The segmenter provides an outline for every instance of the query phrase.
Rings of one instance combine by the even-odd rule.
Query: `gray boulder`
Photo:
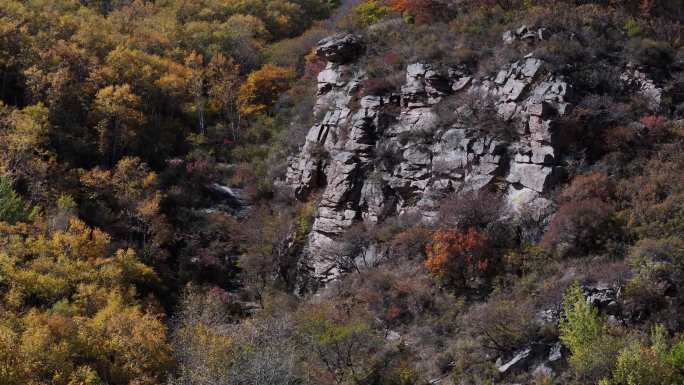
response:
[[[663,88],[657,86],[653,80],[643,71],[635,65],[630,63],[622,74],[620,78],[627,88],[635,90],[647,100],[650,109],[656,112],[661,109],[664,91]]]
[[[532,29],[526,26],[527,25],[523,25],[515,30],[511,30],[505,31],[502,35],[502,39],[505,44],[509,45],[514,43],[517,41],[522,41],[528,43],[534,43],[540,41],[547,40],[551,35],[550,31],[545,28]]]
[[[537,164],[517,163],[514,162],[511,166],[510,172],[506,178],[506,181],[512,184],[519,184],[539,193],[543,193],[546,192],[552,181],[553,168]]]
[[[586,285],[582,287],[584,293],[588,303],[597,308],[611,315],[619,315],[620,310],[619,299],[621,291],[620,288],[616,288],[605,283],[600,282],[593,285]]]
[[[325,38],[318,42],[316,50],[316,54],[330,62],[337,63],[347,63],[352,61],[362,55],[365,49],[361,38],[357,35],[344,33]]]
[[[532,348],[527,347],[515,353],[512,358],[505,361],[507,362],[502,362],[500,358],[496,363],[497,369],[500,373],[505,373],[513,368],[522,366],[527,363],[527,360],[530,356],[532,352]]]

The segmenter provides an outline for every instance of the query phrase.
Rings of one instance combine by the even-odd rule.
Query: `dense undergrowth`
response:
[[[522,382],[528,383],[681,384],[684,379],[684,175],[684,55],[681,0],[646,1],[378,0],[335,2],[318,0],[0,1],[0,374],[0,384],[110,385],[289,384],[394,384]],[[446,199],[436,224],[417,225],[414,217],[397,217],[376,226],[358,224],[344,238],[348,247],[361,253],[372,243],[387,246],[390,259],[379,267],[356,269],[315,296],[295,294],[298,260],[311,227],[316,198],[298,203],[277,183],[312,122],[316,75],[324,65],[310,50],[320,38],[341,30],[353,30],[365,38],[366,91],[398,90],[407,64],[417,61],[466,66],[480,76],[493,76],[504,65],[530,52],[523,44],[503,45],[500,34],[523,24],[548,28],[556,33],[531,49],[574,85],[576,107],[563,122],[566,181],[553,195],[558,208],[548,224],[531,217],[501,219],[500,196],[487,191]],[[568,362],[554,377],[523,372],[504,378],[492,360],[532,343],[558,340],[570,350]],[[628,63],[640,66],[667,92],[660,109],[654,111],[643,98],[619,88],[619,76]],[[618,323],[586,304],[578,284],[610,282],[622,287],[622,320]],[[212,183],[241,187],[254,205],[246,218],[216,206]],[[562,304],[565,316],[558,327],[539,326],[537,312]]]

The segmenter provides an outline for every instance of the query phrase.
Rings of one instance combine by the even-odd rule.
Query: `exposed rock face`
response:
[[[501,373],[505,373],[510,369],[525,362],[526,359],[531,355],[532,349],[528,347],[516,353],[511,359],[504,363],[500,361],[497,362],[497,370]]]
[[[561,342],[552,344],[540,343],[534,343],[521,349],[516,351],[509,355],[499,357],[495,363],[496,368],[500,373],[521,372],[531,370],[534,375],[543,375],[547,377],[553,377],[554,372],[553,368],[558,366],[563,359],[563,348]]]
[[[622,74],[620,78],[625,84],[629,88],[636,90],[640,94],[648,101],[649,108],[656,112],[660,110],[663,97],[664,90],[656,85],[654,81],[647,76],[647,74],[632,64],[629,64],[626,69]]]
[[[529,56],[504,68],[495,77],[476,79],[463,67],[443,69],[426,63],[413,63],[406,68],[406,80],[399,94],[358,96],[364,76],[362,69],[350,61],[363,45],[355,37],[344,35],[323,40],[316,52],[330,61],[318,77],[318,96],[315,112],[323,117],[311,129],[300,154],[290,162],[287,181],[299,198],[304,199],[315,189],[322,189],[318,211],[309,240],[310,264],[315,276],[323,280],[340,273],[332,260],[322,256],[335,252],[339,236],[357,221],[380,222],[389,216],[416,211],[425,221],[435,220],[439,200],[453,193],[481,189],[495,185],[505,191],[511,214],[531,206],[541,216],[551,203],[543,196],[554,183],[558,173],[554,120],[568,112],[570,87],[563,79],[547,71],[542,60]],[[489,101],[497,124],[513,135],[505,135],[488,129],[472,118],[474,108],[461,100]],[[441,112],[439,104],[453,101],[453,107]]]
[[[524,41],[530,43],[537,41],[546,40],[550,35],[549,31],[545,28],[531,29],[524,25],[514,30],[510,30],[503,33],[502,38],[505,44],[512,44],[518,41]]]
[[[585,286],[582,288],[588,302],[594,307],[600,310],[604,311],[608,314],[613,316],[620,315],[619,303],[620,289],[611,286],[604,283],[600,283],[593,285]]]
[[[316,53],[330,62],[339,63],[344,63],[352,61],[363,53],[364,47],[361,38],[352,34],[345,34],[343,33],[326,38],[319,42]]]
[[[251,208],[252,204],[243,190],[239,188],[220,185],[221,184],[213,183],[212,184],[205,186],[208,192],[212,194],[221,204],[213,208],[208,209],[208,212],[219,211],[224,207],[229,211],[238,217],[241,218],[246,216]]]
[[[362,72],[354,65],[341,64],[330,61],[324,70],[318,74],[318,97],[314,108],[316,116],[322,116],[319,122],[310,129],[300,155],[290,161],[290,166],[287,177],[287,184],[294,187],[296,196],[301,199],[306,198],[311,191],[326,184],[326,171],[331,163],[330,157],[334,154],[342,135],[347,133],[340,129],[349,123],[352,114],[351,103],[363,77]],[[351,50],[340,42],[348,40],[334,40],[335,44],[328,42],[323,44],[328,48],[324,50],[319,47],[318,52],[323,57],[331,56],[337,58],[336,54],[331,51],[335,47],[347,53]]]

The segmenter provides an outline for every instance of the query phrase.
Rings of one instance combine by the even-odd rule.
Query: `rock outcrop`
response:
[[[500,356],[495,363],[495,366],[500,373],[521,372],[530,371],[534,376],[541,375],[552,378],[555,371],[553,370],[558,368],[563,364],[564,358],[564,349],[560,342],[551,343],[551,344],[539,342],[529,345],[508,355]]]
[[[550,34],[549,30],[545,28],[531,29],[525,25],[524,25],[514,30],[510,30],[503,33],[502,38],[505,44],[512,44],[518,41],[523,41],[528,43],[532,43],[538,41],[545,40],[549,38]]]
[[[442,68],[426,63],[412,63],[406,69],[406,81],[397,94],[363,95],[364,71],[354,60],[361,55],[363,44],[354,35],[338,35],[320,42],[317,53],[329,63],[318,76],[318,94],[315,108],[320,120],[310,130],[300,153],[291,160],[286,180],[300,199],[306,199],[313,190],[321,189],[320,203],[309,241],[310,265],[316,277],[324,280],[335,276],[339,271],[329,254],[336,253],[339,236],[355,223],[362,221],[377,223],[393,215],[417,211],[425,221],[435,220],[439,201],[450,194],[493,187],[505,191],[510,213],[532,208],[540,217],[551,204],[545,196],[559,175],[555,120],[569,111],[570,85],[561,77],[549,72],[539,58],[526,57],[504,68],[491,78],[475,78],[465,67]],[[483,115],[492,121],[482,121]]]
[[[337,63],[345,63],[355,60],[364,50],[364,46],[360,37],[352,34],[339,34],[324,39],[320,41],[316,50],[317,55],[321,56],[330,62]]]
[[[252,204],[244,191],[240,188],[225,186],[217,183],[213,183],[206,186],[205,187],[210,194],[219,203],[211,208],[207,209],[209,213],[216,211],[227,211],[240,218],[246,217],[252,206]]]
[[[633,64],[630,63],[620,77],[621,80],[628,89],[635,91],[647,100],[648,105],[650,109],[656,112],[660,110],[663,98],[664,90],[656,85],[654,81],[643,71]]]

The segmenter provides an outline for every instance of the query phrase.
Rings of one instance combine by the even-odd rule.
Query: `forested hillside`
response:
[[[0,385],[90,385],[357,384],[362,385],[521,384],[684,385],[684,2],[680,0],[111,0],[0,0]]]

